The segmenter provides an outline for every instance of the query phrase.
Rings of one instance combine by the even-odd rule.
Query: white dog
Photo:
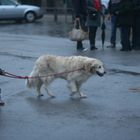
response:
[[[81,85],[90,77],[95,73],[99,75],[99,76],[103,76],[105,74],[105,70],[104,69],[103,64],[100,60],[92,58],[80,56],[63,57],[63,56],[44,55],[40,57],[39,57],[36,62],[32,71],[29,77],[26,82],[27,87],[30,88],[32,87],[35,88],[38,94],[38,96],[42,96],[41,91],[40,91],[43,84],[45,85],[45,89],[49,96],[54,97],[54,95],[49,91],[48,87],[49,85],[54,79],[59,78],[65,79],[68,83],[68,86],[71,91],[71,94],[69,95],[73,96],[75,93],[79,93],[80,97],[86,97],[80,90]]]

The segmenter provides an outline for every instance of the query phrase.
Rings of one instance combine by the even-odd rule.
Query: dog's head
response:
[[[86,63],[84,68],[86,72],[93,74],[95,73],[100,76],[102,76],[106,73],[102,62],[100,60],[94,59],[96,60],[92,60]]]

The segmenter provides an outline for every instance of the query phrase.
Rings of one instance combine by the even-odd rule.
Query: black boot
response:
[[[82,41],[77,41],[77,50],[86,51],[87,49],[83,47]]]
[[[99,48],[96,48],[96,47],[92,45],[90,48],[90,50],[97,50]]]

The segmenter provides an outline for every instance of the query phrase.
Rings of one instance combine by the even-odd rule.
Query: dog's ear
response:
[[[87,63],[84,65],[84,70],[87,72],[93,72],[96,68],[97,66],[96,61],[92,61]]]
[[[91,70],[92,63],[88,62],[90,63],[86,63],[84,66],[84,70],[87,72],[90,72]]]

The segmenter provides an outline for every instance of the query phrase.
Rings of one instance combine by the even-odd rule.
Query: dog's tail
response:
[[[35,68],[34,68],[30,74],[28,79],[27,79],[25,83],[26,87],[31,88],[37,87],[36,86],[36,85],[39,79],[39,77],[38,73]]]

